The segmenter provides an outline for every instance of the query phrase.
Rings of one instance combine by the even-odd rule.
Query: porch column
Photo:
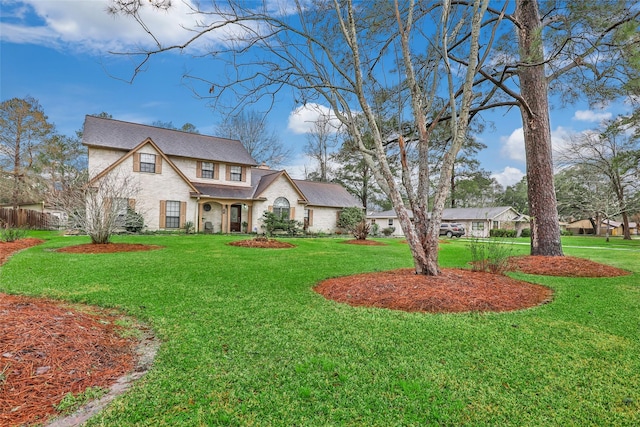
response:
[[[247,217],[246,221],[248,224],[247,229],[247,233],[251,233],[252,231],[252,208],[253,210],[252,204],[247,204],[248,209],[247,210]]]
[[[202,204],[198,198],[197,203],[197,208],[195,214],[196,216],[195,221],[196,231],[197,229],[199,233],[203,231],[203,225],[201,221],[202,215]]]
[[[224,221],[225,233],[229,233],[230,231],[230,217],[231,219],[230,210],[230,204],[224,204],[225,208],[226,216]]]

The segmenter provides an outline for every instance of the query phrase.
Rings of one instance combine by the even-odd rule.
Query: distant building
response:
[[[444,209],[443,213],[442,222],[455,223],[462,224],[466,231],[464,237],[489,237],[491,229],[506,229],[521,230],[528,227],[529,223],[529,217],[519,213],[511,207],[507,206],[501,207],[473,208],[452,208]],[[368,222],[377,224],[380,230],[391,227],[395,228],[392,236],[400,237],[404,236],[400,223],[394,210],[388,210],[388,211],[368,213],[367,218]]]

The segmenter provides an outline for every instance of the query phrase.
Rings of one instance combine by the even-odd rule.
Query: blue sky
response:
[[[129,83],[135,64],[126,58],[112,55],[108,51],[130,51],[139,46],[148,46],[149,38],[135,22],[122,18],[116,18],[106,13],[107,0],[0,0],[2,9],[0,17],[0,100],[30,96],[37,99],[60,132],[70,135],[81,128],[86,114],[109,113],[116,119],[147,124],[157,121],[171,121],[177,128],[188,122],[194,124],[202,134],[214,134],[222,113],[212,110],[207,99],[199,99],[181,78],[186,72],[213,75],[224,70],[215,70],[212,61],[192,59],[189,55],[170,53],[153,58],[143,72]],[[483,168],[493,173],[501,184],[510,185],[520,180],[525,169],[522,130],[519,111],[514,109],[492,113],[485,117],[494,123],[478,138],[489,147],[478,155]],[[269,124],[297,155],[285,167],[295,178],[302,178],[305,166],[311,167],[313,163],[302,154],[306,139],[305,132],[317,113],[299,110],[291,95],[283,92],[267,119]],[[601,120],[613,117],[618,111],[613,109],[589,110],[586,105],[554,109],[551,113],[552,135],[556,146],[571,134],[596,127]],[[165,41],[181,41],[187,34],[180,25],[191,25],[187,7],[191,0],[174,2],[169,12],[157,12],[146,15],[150,28]]]

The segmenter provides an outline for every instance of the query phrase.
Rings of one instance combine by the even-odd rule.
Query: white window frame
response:
[[[156,155],[148,153],[140,153],[140,172],[151,173],[156,173]]]

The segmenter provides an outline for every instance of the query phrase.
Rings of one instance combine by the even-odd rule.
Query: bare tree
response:
[[[220,136],[240,140],[249,153],[258,164],[265,164],[273,168],[277,168],[287,162],[290,158],[292,154],[291,150],[285,147],[278,135],[274,130],[270,129],[264,116],[253,110],[248,111],[242,111],[240,114],[230,115],[217,127],[216,133]]]
[[[640,138],[632,134],[622,120],[615,120],[604,124],[599,132],[588,132],[573,136],[559,155],[560,162],[564,165],[572,167],[579,167],[583,179],[599,180],[607,190],[596,192],[598,200],[606,201],[606,203],[594,203],[594,206],[602,205],[607,208],[600,209],[601,213],[610,217],[617,215],[622,217],[624,233],[624,239],[630,240],[629,217],[638,207],[630,203],[640,187],[636,176],[638,172],[638,164],[636,154],[640,147]],[[586,198],[594,191],[586,191],[582,198]],[[616,203],[611,203],[612,198]]]
[[[312,172],[313,179],[318,181],[325,182],[329,181],[329,164],[333,150],[338,145],[337,134],[338,130],[332,125],[329,117],[322,115],[313,124],[313,128],[307,135],[307,142],[304,149],[305,154],[316,162],[317,167],[316,171]]]
[[[64,210],[68,218],[67,227],[88,234],[93,244],[102,244],[109,243],[111,237],[115,232],[130,229],[140,230],[143,226],[140,206],[135,206],[136,195],[139,191],[139,186],[133,175],[125,174],[119,174],[115,172],[87,182],[86,175],[79,177],[68,191],[58,194],[57,205]]]

